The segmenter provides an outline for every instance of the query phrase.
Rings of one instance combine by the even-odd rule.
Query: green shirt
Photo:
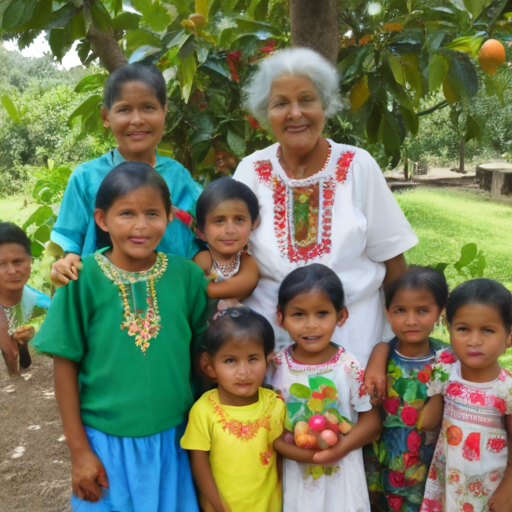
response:
[[[79,374],[81,413],[83,424],[112,435],[127,437],[149,436],[173,427],[183,422],[193,403],[191,384],[191,345],[197,346],[206,327],[204,315],[207,302],[206,283],[203,273],[196,264],[176,255],[168,255],[167,268],[163,265],[161,274],[154,281],[161,328],[144,353],[136,343],[136,337],[128,335],[128,329],[120,329],[125,318],[121,289],[100,267],[95,258],[96,254],[85,258],[79,278],[58,290],[45,320],[33,344],[37,350],[79,362]],[[147,273],[129,273],[116,268],[102,254],[99,258],[106,270],[123,277],[131,312],[133,313],[133,303],[129,281],[142,281],[166,257],[160,253],[157,262]]]

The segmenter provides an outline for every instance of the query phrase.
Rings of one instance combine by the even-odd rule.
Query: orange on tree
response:
[[[480,65],[485,72],[489,74],[493,74],[496,73],[498,67],[504,63],[506,59],[506,55],[504,46],[500,41],[493,39],[488,39],[481,47],[479,53],[479,61]]]

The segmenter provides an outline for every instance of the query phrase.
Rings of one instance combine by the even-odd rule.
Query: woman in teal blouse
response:
[[[117,165],[125,161],[138,161],[150,164],[164,179],[168,185],[174,206],[183,211],[194,210],[196,201],[201,192],[201,187],[191,177],[189,172],[179,163],[169,158],[156,155],[156,149],[161,139],[165,123],[167,91],[164,78],[157,68],[136,64],[130,64],[117,69],[109,77],[104,88],[104,106],[101,112],[104,126],[111,129],[118,146],[101,157],[81,165],[73,171],[64,194],[57,221],[51,233],[51,240],[62,248],[67,255],[53,265],[52,278],[56,285],[61,285],[77,278],[80,258],[91,254],[99,247],[93,215],[96,193],[105,176]],[[183,223],[176,218],[168,227],[158,249],[165,253],[177,254],[187,258],[193,257],[199,248],[192,231]]]

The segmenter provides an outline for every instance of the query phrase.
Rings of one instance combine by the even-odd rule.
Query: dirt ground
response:
[[[70,461],[53,390],[52,373],[52,359],[41,355],[34,355],[31,367],[23,372],[20,378],[12,378],[8,376],[3,359],[0,356],[0,512],[70,512],[69,500],[71,492]]]

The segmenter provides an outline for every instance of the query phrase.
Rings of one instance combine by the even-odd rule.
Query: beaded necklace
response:
[[[102,253],[95,253],[95,259],[106,277],[119,287],[124,309],[121,330],[127,330],[127,335],[135,337],[135,345],[139,347],[144,354],[150,345],[149,340],[156,338],[161,328],[160,322],[161,318],[159,312],[155,284],[166,270],[168,260],[165,254],[158,252],[155,264],[148,270],[140,272],[129,272],[115,267]],[[128,297],[128,286],[132,297],[132,303],[136,306],[133,284],[146,281],[146,296],[152,298],[147,303],[147,307],[144,317],[137,309],[132,313]]]
[[[240,259],[242,251],[239,251],[232,260],[227,263],[223,264],[220,263],[215,260],[212,254],[212,268],[215,273],[226,279],[230,278],[238,272],[240,267]]]

